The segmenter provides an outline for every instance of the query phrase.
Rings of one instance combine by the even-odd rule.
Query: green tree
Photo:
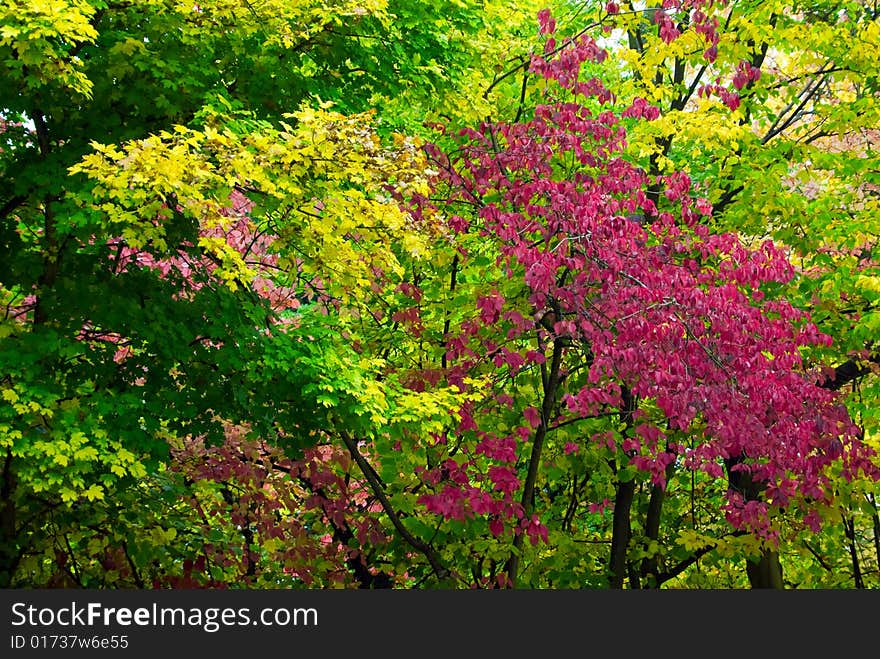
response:
[[[389,290],[401,274],[398,257],[423,254],[425,239],[389,195],[421,187],[421,157],[413,140],[390,133],[417,115],[383,122],[381,139],[374,129],[375,115],[360,113],[374,106],[416,107],[458,84],[457,74],[476,57],[468,48],[486,29],[474,4],[462,3],[455,12],[439,14],[427,4],[372,2],[214,2],[52,0],[6,3],[0,11],[0,85],[3,90],[0,210],[0,295],[5,312],[0,326],[2,389],[2,577],[0,585],[37,583],[61,564],[84,585],[105,582],[71,567],[82,554],[100,556],[114,512],[168,484],[169,444],[196,437],[217,443],[238,423],[295,451],[315,443],[317,429],[370,427],[387,421],[397,403],[414,407],[414,421],[451,405],[436,393],[421,416],[407,392],[383,377],[381,359],[356,352],[349,333],[366,307],[372,283]],[[129,540],[167,544],[171,539],[128,510]],[[145,517],[180,508],[157,504]],[[327,110],[331,100],[351,115]]]

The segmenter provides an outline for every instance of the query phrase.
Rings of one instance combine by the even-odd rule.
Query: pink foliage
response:
[[[509,312],[536,322],[512,329],[507,338],[537,337],[542,346],[558,341],[586,350],[592,355],[586,384],[561,396],[569,418],[588,417],[623,407],[622,388],[639,401],[651,401],[660,414],[618,443],[601,433],[596,440],[623,452],[631,464],[664,487],[667,467],[674,462],[717,478],[724,477],[723,461],[733,458],[758,481],[767,484],[767,501],[744,501],[732,490],[725,510],[731,525],[769,535],[769,507],[788,508],[796,499],[825,500],[829,497],[828,467],[837,462],[849,478],[861,472],[880,478],[869,451],[836,394],[817,385],[819,372],[806,372],[800,356],[803,348],[829,343],[805,315],[783,300],[766,300],[762,288],[789,280],[794,272],[783,251],[770,242],[747,248],[735,234],[712,234],[701,220],[712,212],[710,202],[696,195],[688,176],[680,172],[654,179],[622,157],[627,133],[610,108],[595,115],[584,101],[607,105],[614,97],[598,80],[581,81],[581,64],[602,61],[606,54],[591,40],[581,36],[532,59],[531,71],[570,91],[574,98],[539,104],[530,120],[512,124],[499,123],[461,131],[459,148],[450,156],[430,147],[427,154],[438,161],[452,201],[483,197],[476,220],[454,222],[456,233],[471,232],[496,245],[507,273],[520,273],[524,296],[507,301],[496,293],[478,300],[481,324],[495,323]],[[495,367],[517,373],[523,366],[510,348],[489,350],[480,330],[449,335],[451,369],[479,367],[479,353],[489,354]],[[667,0],[656,15],[661,37],[670,42],[679,35],[671,17],[675,12],[692,11],[693,24],[713,47],[717,43],[716,24],[701,11],[706,2]],[[492,491],[513,495],[519,483],[493,440],[482,440],[479,453],[498,463],[487,468]],[[648,121],[657,117],[657,109],[638,98],[619,116]],[[738,90],[759,79],[761,71],[741,62],[732,85]],[[516,431],[524,441],[541,425],[537,408],[521,410],[527,423]],[[668,443],[669,431],[685,431],[697,440],[689,447]],[[444,479],[445,516],[458,509],[449,479]],[[718,93],[733,110],[740,96],[718,85],[703,93]],[[468,427],[479,432],[492,421],[469,412]],[[479,481],[476,463],[463,463],[470,482]],[[542,33],[553,33],[548,13],[542,19]],[[659,186],[661,207],[647,192]],[[533,352],[526,351],[527,363],[536,361]]]
[[[192,503],[204,524],[203,537],[225,537],[204,546],[201,555],[185,570],[188,587],[221,587],[207,568],[211,564],[223,566],[226,571],[238,571],[235,581],[243,583],[264,579],[274,580],[278,570],[307,586],[350,583],[350,562],[363,560],[359,551],[343,540],[351,536],[362,546],[380,547],[387,539],[379,524],[380,510],[372,502],[364,482],[346,477],[351,465],[347,452],[325,445],[313,447],[299,460],[290,460],[277,448],[261,440],[250,438],[248,427],[227,425],[225,442],[219,446],[208,446],[199,438],[187,438],[182,446],[172,450],[172,469],[187,480],[212,486],[226,492],[224,497],[193,497]],[[250,542],[261,545],[270,538],[282,541],[271,555],[262,556],[247,550]],[[183,588],[180,578],[170,577],[169,585]],[[251,540],[238,529],[249,529]],[[234,556],[241,556],[240,563],[234,563]]]

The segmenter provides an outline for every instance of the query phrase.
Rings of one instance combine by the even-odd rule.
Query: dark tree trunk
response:
[[[617,483],[613,517],[609,586],[613,589],[622,589],[628,571],[627,560],[627,555],[632,535],[630,515],[635,492],[635,480],[630,480],[625,482],[621,481]],[[622,404],[620,411],[620,417],[625,426],[625,431],[632,427],[634,414],[636,406],[635,400],[628,388],[623,387],[621,392]]]
[[[632,480],[618,483],[614,506],[610,566],[611,575],[609,584],[611,589],[622,589],[627,571],[627,554],[631,538],[630,514],[635,490],[635,482]]]
[[[759,558],[747,560],[747,575],[752,589],[784,589],[782,566],[778,554],[775,550],[765,549]],[[765,489],[765,483],[753,480],[751,474],[747,471],[743,471],[732,469],[742,462],[742,456],[726,460],[730,488],[741,493],[745,501],[755,501],[760,499]]]
[[[12,467],[12,452],[8,449],[3,465],[3,469],[0,475],[0,588],[10,588],[20,557],[17,540],[16,523],[15,489],[14,474]]]
[[[655,484],[651,488],[651,494],[649,502],[645,526],[645,536],[648,541],[658,541],[660,536],[660,529],[663,505],[665,500],[665,488]],[[641,575],[647,588],[657,588],[661,585],[660,568],[659,562],[656,555],[643,560],[641,568]],[[666,486],[673,477],[675,470],[675,463],[674,461],[665,468]]]
[[[864,582],[862,576],[855,531],[855,521],[852,516],[848,519],[844,519],[844,528],[846,536],[848,540],[849,549],[853,570],[854,587],[857,589],[864,589]]]
[[[781,562],[780,564],[778,552],[769,550],[765,550],[758,560],[749,560],[747,563],[747,574],[752,589],[784,589]]]

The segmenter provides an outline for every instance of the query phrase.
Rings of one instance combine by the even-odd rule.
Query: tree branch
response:
[[[867,364],[861,364],[854,359],[849,360],[841,364],[834,368],[834,375],[825,379],[819,386],[832,391],[838,391],[851,382],[857,379],[873,372],[876,366],[880,365],[880,353],[876,352],[870,355],[867,359]]]
[[[383,509],[394,527],[401,536],[405,542],[424,555],[438,579],[444,579],[451,576],[450,570],[445,567],[437,551],[428,544],[417,538],[403,525],[399,515],[394,509],[384,490],[379,476],[358,449],[356,441],[347,433],[343,431],[340,436],[352,457],[364,475]]]
[[[548,420],[551,415],[560,381],[560,370],[563,353],[563,343],[558,339],[553,342],[553,352],[542,404],[540,424],[536,430],[529,462],[528,470],[521,497],[521,503],[523,510],[523,519],[528,520],[534,510],[534,495],[544,441],[548,430]],[[520,552],[524,542],[524,532],[515,536],[513,545],[514,551],[509,558],[507,566],[508,577],[511,587],[515,588],[519,571],[520,557]]]

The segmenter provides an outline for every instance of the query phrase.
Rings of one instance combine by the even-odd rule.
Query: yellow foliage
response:
[[[215,28],[219,24],[234,24],[236,31],[242,34],[258,34],[263,36],[267,45],[280,45],[286,48],[294,47],[330,26],[342,26],[362,16],[372,15],[382,19],[385,15],[388,0],[337,0],[331,3],[313,0],[262,0],[258,2],[246,2],[242,0],[203,0],[197,3],[187,0],[178,0],[173,7],[173,11],[184,18],[187,31],[193,32]]]
[[[295,253],[300,274],[319,278],[332,295],[349,304],[354,290],[369,290],[379,273],[399,278],[403,270],[396,253],[419,258],[427,249],[427,239],[393,199],[391,193],[428,192],[425,161],[416,140],[399,134],[388,147],[383,145],[372,127],[372,113],[348,116],[320,107],[305,106],[286,116],[295,126],[283,123],[277,128],[253,121],[249,130],[236,132],[223,124],[224,117],[217,116],[214,123],[200,130],[182,127],[120,145],[92,144],[94,150],[69,170],[73,174],[83,174],[96,181],[87,204],[101,213],[105,227],[136,247],[166,248],[166,221],[174,211],[196,219],[202,229],[227,228],[231,220],[225,210],[233,186],[248,191],[267,208],[279,209],[286,220],[276,225],[278,253]],[[216,274],[233,288],[253,280],[255,273],[223,238],[203,234],[198,244],[219,263]]]
[[[90,21],[96,9],[84,0],[5,0],[0,9],[0,57],[6,68],[20,71],[24,76],[25,85],[34,89],[53,82],[69,92],[86,96],[90,94],[92,85],[83,72],[80,60],[68,54],[71,46],[94,42],[98,35]]]

